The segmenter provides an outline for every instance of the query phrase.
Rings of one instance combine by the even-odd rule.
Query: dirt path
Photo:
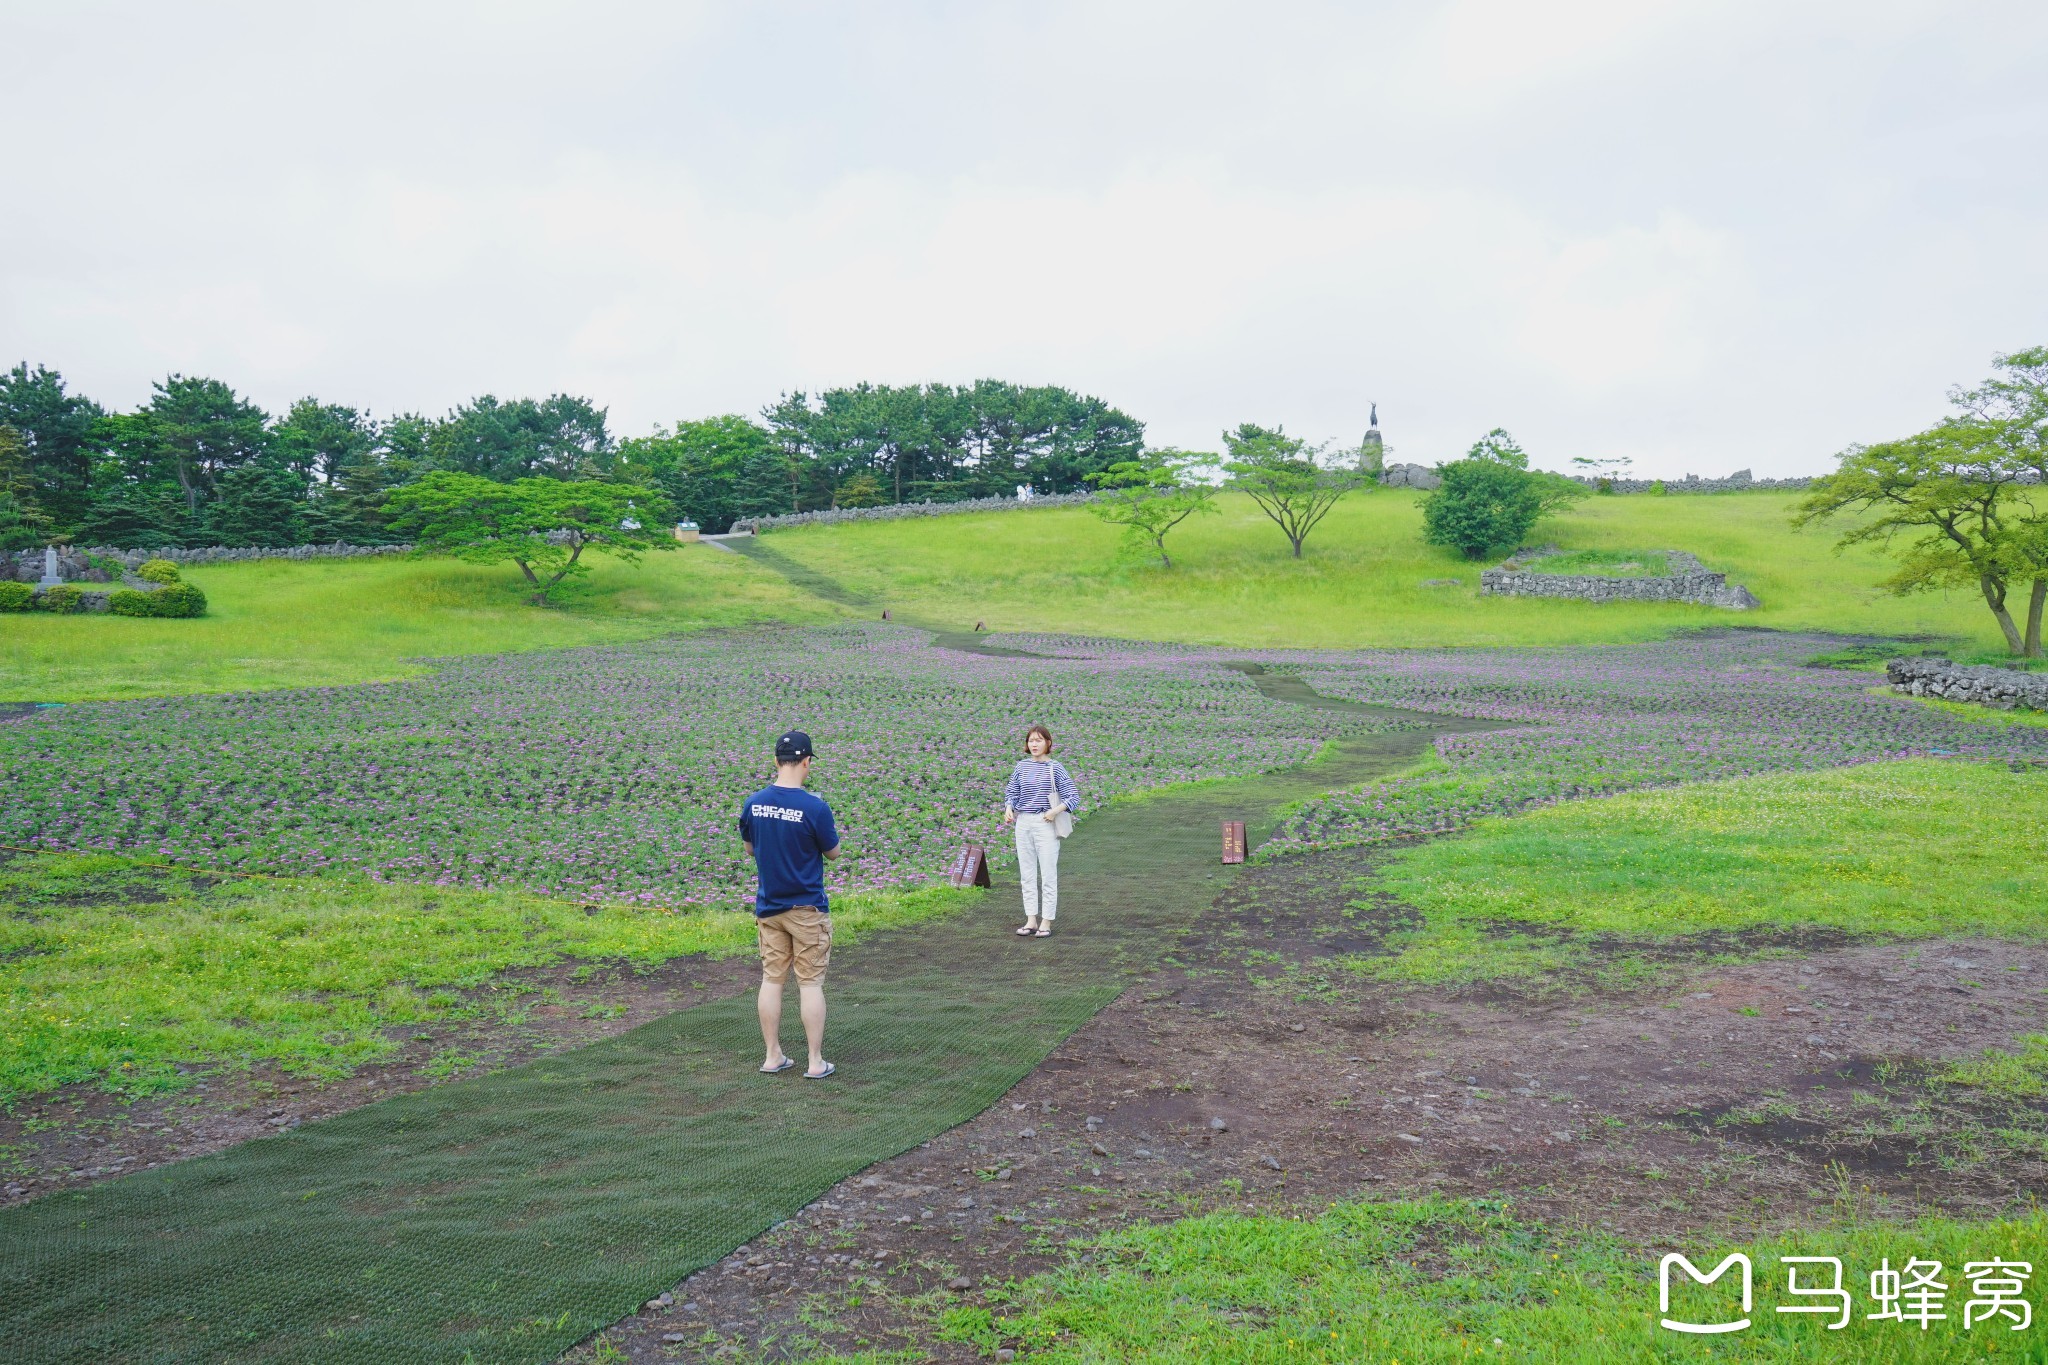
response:
[[[1651,988],[1629,993],[1402,992],[1361,981],[1342,960],[1375,949],[1397,907],[1357,913],[1357,882],[1379,856],[1350,851],[1282,860],[1227,888],[1170,965],[1148,974],[982,1116],[832,1189],[789,1224],[675,1286],[662,1304],[607,1332],[607,1343],[631,1360],[798,1359],[827,1350],[910,1349],[935,1361],[984,1358],[933,1336],[933,1307],[968,1301],[1054,1263],[1067,1239],[1121,1224],[1216,1209],[1316,1211],[1332,1199],[1440,1194],[1511,1198],[1522,1212],[1656,1246],[1682,1236],[1820,1224],[1845,1213],[1985,1217],[2024,1206],[2048,1189],[2043,1114],[1973,1110],[1930,1083],[1939,1066],[2043,1028],[2048,948],[1997,943],[1805,943],[1763,960],[1724,966],[1725,941],[1672,945],[1669,972]]]
[[[495,1073],[361,1106],[254,1141],[0,1209],[0,1332],[27,1361],[93,1361],[147,1350],[153,1360],[217,1360],[225,1342],[256,1354],[371,1360],[548,1360],[685,1273],[805,1206],[837,1181],[972,1118],[1164,957],[1234,873],[1218,865],[1220,818],[1247,818],[1255,838],[1291,800],[1400,769],[1425,750],[1433,732],[1487,725],[1337,701],[1334,708],[1396,726],[1339,740],[1310,766],[1135,798],[1088,817],[1064,857],[1063,880],[1074,904],[1051,941],[1016,940],[1011,908],[864,939],[835,964],[833,1052],[843,1071],[828,1085],[755,1076],[747,1062],[758,1047],[750,1005],[727,999],[676,1011],[619,1036]]]

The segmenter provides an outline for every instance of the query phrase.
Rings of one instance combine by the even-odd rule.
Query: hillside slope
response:
[[[1686,550],[1750,588],[1764,605],[1748,614],[1675,604],[1603,604],[1479,597],[1479,565],[1422,543],[1419,495],[1401,489],[1347,497],[1311,537],[1303,560],[1293,560],[1283,537],[1247,498],[1225,496],[1219,514],[1188,522],[1170,538],[1171,570],[1120,552],[1119,533],[1083,509],[1066,508],[790,529],[765,536],[763,545],[795,564],[838,582],[862,609],[1001,630],[1045,630],[1218,645],[1326,647],[1599,643],[1648,640],[1685,628],[1732,625],[1879,634],[1954,636],[1987,648],[1998,640],[1983,602],[1967,592],[1897,599],[1878,590],[1886,562],[1868,549],[1835,554],[1836,532],[1790,529],[1791,494],[1592,498],[1537,526],[1533,539],[1571,549]]]

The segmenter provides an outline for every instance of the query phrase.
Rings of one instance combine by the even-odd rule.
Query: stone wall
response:
[[[359,546],[337,542],[329,545],[312,545],[274,548],[230,547],[139,549],[126,550],[109,547],[66,547],[59,549],[59,575],[67,582],[110,582],[114,575],[90,562],[94,558],[114,562],[131,571],[150,559],[164,559],[183,566],[266,559],[293,559],[347,558],[410,553],[411,545]],[[39,582],[45,569],[45,550],[38,548],[14,552],[0,551],[0,580]]]
[[[99,588],[89,588],[82,584],[67,584],[66,587],[77,587],[79,591],[76,599],[78,612],[103,614],[109,611],[113,587]],[[47,589],[37,588],[36,593],[36,610],[45,610],[42,600]],[[141,584],[127,584],[117,586],[135,586],[141,588]],[[155,589],[161,585],[150,584],[148,588]]]
[[[1755,479],[1749,470],[1744,469],[1722,478],[1706,478],[1687,473],[1682,479],[1660,480],[1617,478],[1606,480],[1616,494],[1654,493],[1661,482],[1665,492],[1672,494],[1709,493],[1761,490],[1804,491],[1813,483],[1812,478]],[[1603,480],[1595,476],[1572,475],[1573,479],[1590,488],[1597,488]]]
[[[1567,476],[1591,489],[1597,489],[1604,481],[1612,492],[1619,494],[1642,494],[1655,492],[1661,484],[1664,491],[1671,494],[1712,493],[1751,490],[1804,491],[1812,482],[1811,478],[1755,479],[1746,468],[1724,478],[1703,478],[1688,473],[1683,479],[1665,480],[1610,478],[1576,475]],[[1408,463],[1388,466],[1380,475],[1380,482],[1387,487],[1409,487],[1428,490],[1440,487],[1441,480],[1436,470],[1417,464]]]
[[[75,594],[75,606],[64,610],[86,613],[106,613],[110,611],[112,592],[124,588],[147,593],[161,592],[166,585],[124,574],[118,581],[111,579],[102,571],[95,570],[99,577],[84,581],[68,581],[51,589],[38,584],[34,589],[34,610],[48,610],[47,595],[52,592]]]
[[[1407,487],[1430,490],[1440,487],[1441,479],[1436,472],[1422,465],[1410,463],[1400,463],[1386,467],[1380,474],[1380,482],[1386,487]]]
[[[1888,662],[1885,673],[1895,692],[1980,704],[2000,709],[2024,708],[2048,711],[2048,675],[1992,666],[1958,665],[1944,658],[1900,658]]]
[[[868,508],[830,509],[802,513],[739,519],[732,526],[732,532],[761,532],[790,527],[867,520],[881,520],[1086,504],[1094,500],[1094,492],[1082,492],[1060,495],[1039,495],[1026,499],[997,497],[950,502],[929,502],[894,504]]]
[[[1593,601],[1654,601],[1681,602],[1745,611],[1761,604],[1744,586],[1727,584],[1726,575],[1708,570],[1693,556],[1678,552],[1668,552],[1670,575],[1637,578],[1568,574],[1545,574],[1526,568],[1495,568],[1481,571],[1481,595],[1562,598]]]

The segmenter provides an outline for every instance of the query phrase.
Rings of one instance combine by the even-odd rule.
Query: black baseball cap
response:
[[[814,752],[811,736],[801,731],[792,730],[780,736],[776,742],[775,753],[778,763],[794,763],[813,756]]]

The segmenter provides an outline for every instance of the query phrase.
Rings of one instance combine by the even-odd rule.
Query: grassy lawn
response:
[[[1589,498],[1537,527],[1531,539],[1589,551],[1687,550],[1752,589],[1764,606],[1748,614],[1675,604],[1589,603],[1478,597],[1479,565],[1421,543],[1418,494],[1382,489],[1345,499],[1310,539],[1305,559],[1293,561],[1280,534],[1246,498],[1226,496],[1219,515],[1189,521],[1169,541],[1175,567],[1165,570],[1119,553],[1119,534],[1079,507],[773,531],[764,544],[883,607],[942,623],[985,621],[991,630],[1043,630],[1222,645],[1320,647],[1601,643],[1658,639],[1678,628],[1732,624],[1859,633],[1956,636],[1975,646],[1998,646],[1996,628],[1980,600],[1966,593],[1897,599],[1876,590],[1886,562],[1867,549],[1836,555],[1830,530],[1794,532],[1787,523],[1795,494]]]
[[[1921,697],[1912,699],[1932,709],[1961,718],[1997,727],[2009,727],[2048,728],[2048,713],[2017,709],[2008,711],[1993,709],[1972,703],[1950,701],[1942,698]],[[1885,695],[1894,695],[1887,686],[1878,690]]]
[[[588,578],[563,595],[556,609],[526,606],[522,580],[512,566],[476,566],[445,559],[274,560],[195,567],[188,576],[209,596],[209,615],[195,620],[155,620],[102,616],[0,615],[0,701],[67,701],[358,683],[406,677],[425,671],[418,659],[626,642],[674,632],[774,620],[811,621],[837,615],[755,565],[707,547],[687,547],[630,565],[600,558]]]
[[[1061,1365],[1114,1361],[1351,1362],[1742,1360],[2048,1360],[2038,1328],[2015,1333],[2013,1317],[1963,1319],[1974,1292],[1963,1267],[1995,1258],[2040,1265],[2048,1215],[1986,1222],[1874,1219],[1846,1166],[1836,1166],[1833,1209],[1775,1237],[1687,1238],[1648,1249],[1586,1224],[1543,1224],[1498,1198],[1340,1202],[1311,1217],[1237,1210],[1242,1183],[1224,1180],[1222,1210],[1191,1188],[1176,1221],[1135,1224],[1073,1243],[1061,1269],[985,1291],[986,1304],[961,1304],[937,1293],[912,1305],[939,1338]],[[2029,836],[2048,815],[2048,772],[1981,762],[1916,760],[1694,785],[1555,806],[1404,850],[1372,886],[1423,912],[1421,927],[1389,938],[1390,956],[1351,959],[1358,970],[1396,981],[1450,984],[1478,979],[1572,977],[1629,963],[1629,949],[1720,930],[1732,952],[1771,950],[1739,933],[1822,925],[1870,935],[2041,937],[2048,924],[2048,874]],[[1967,1060],[1883,1072],[1903,1113],[1960,1142],[1998,1138],[2025,1155],[2039,1152],[2038,1107],[2048,1092],[2048,1039],[2035,1035]],[[1705,1272],[1739,1249],[1755,1267],[1750,1327],[1728,1336],[1695,1337],[1659,1327],[1658,1258],[1669,1249],[1685,1253]],[[1871,1272],[1916,1259],[1942,1262],[1946,1317],[1920,1326],[1872,1318]],[[1845,1328],[1829,1331],[1836,1314],[1778,1313],[1821,1301],[1787,1294],[1786,1256],[1839,1257],[1853,1312]],[[1668,1317],[1698,1324],[1734,1319],[1732,1285],[1690,1286],[1678,1277]],[[1827,1267],[1801,1267],[1802,1287],[1829,1284]],[[866,1365],[914,1357],[874,1353],[837,1358]]]
[[[1034,1362],[1172,1361],[1241,1362],[1639,1361],[1673,1359],[1923,1361],[2044,1359],[2039,1330],[2013,1332],[2013,1317],[1983,1317],[1966,1331],[1963,1306],[1972,1296],[1964,1264],[2001,1258],[2038,1263],[2048,1217],[1991,1223],[1848,1224],[1767,1243],[1679,1246],[1705,1274],[1732,1250],[1751,1256],[1755,1290],[1748,1330],[1719,1337],[1688,1336],[1660,1328],[1657,1253],[1626,1249],[1593,1233],[1523,1221],[1496,1201],[1435,1200],[1339,1204],[1313,1220],[1224,1212],[1115,1233],[1086,1248],[1069,1267],[1021,1285],[1005,1308],[956,1308],[942,1315],[943,1334],[991,1350],[1008,1343]],[[1916,1257],[1942,1262],[1946,1318],[1927,1325],[1870,1320],[1869,1275],[1887,1257],[1895,1270]],[[1790,1297],[1781,1256],[1838,1256],[1853,1318],[1841,1331],[1828,1330],[1838,1313],[1778,1313],[1780,1305],[1810,1306],[1823,1300]],[[1669,1317],[1696,1324],[1739,1318],[1732,1271],[1710,1289],[1675,1278]],[[1801,1287],[1831,1284],[1827,1267],[1800,1267]]]
[[[37,855],[0,863],[0,1101],[91,1081],[131,1094],[175,1088],[192,1079],[192,1070],[272,1061],[290,1072],[333,1075],[394,1052],[390,1029],[474,1015],[489,1008],[470,994],[507,970],[565,962],[653,964],[690,952],[722,958],[755,950],[753,917],[733,911],[674,912],[612,904],[591,913],[581,904],[531,895],[390,884],[359,877],[207,881],[115,856]],[[853,893],[835,899],[835,931],[842,945],[867,932],[951,913],[978,894],[937,887],[910,891]]]
[[[2028,833],[2048,819],[2048,772],[1985,763],[1918,760],[1740,779],[1559,804],[1510,819],[1484,819],[1462,836],[1439,839],[1402,851],[1376,879],[1376,887],[1421,912],[1422,926],[1390,937],[1393,956],[1354,958],[1356,969],[1383,979],[1429,983],[1548,976],[1598,965],[1606,973],[1646,965],[1631,951],[1679,935],[1809,926],[1912,937],[1963,933],[2037,939],[2048,931],[2048,866],[2031,850]]]
[[[1318,647],[1607,643],[1659,639],[1678,629],[1731,625],[1946,637],[1964,654],[2001,648],[1988,614],[1972,593],[1897,599],[1876,591],[1886,563],[1869,549],[1835,555],[1832,533],[1790,530],[1791,494],[1592,498],[1538,527],[1534,537],[1574,552],[1547,565],[1612,570],[1658,548],[1686,549],[1751,588],[1765,605],[1746,615],[1676,604],[1589,603],[1478,597],[1479,565],[1421,544],[1417,494],[1388,489],[1344,500],[1315,534],[1302,561],[1245,498],[1223,497],[1220,516],[1195,520],[1175,533],[1170,571],[1125,554],[1116,531],[1076,508],[814,527],[773,533],[763,544],[798,567],[835,581],[864,603],[854,611],[957,624],[1238,646]],[[418,674],[435,657],[615,643],[704,628],[833,619],[843,611],[759,564],[701,547],[625,565],[604,560],[552,610],[527,607],[516,572],[439,560],[270,561],[202,567],[190,575],[210,597],[210,615],[197,621],[0,615],[0,701],[74,701],[381,681]]]

